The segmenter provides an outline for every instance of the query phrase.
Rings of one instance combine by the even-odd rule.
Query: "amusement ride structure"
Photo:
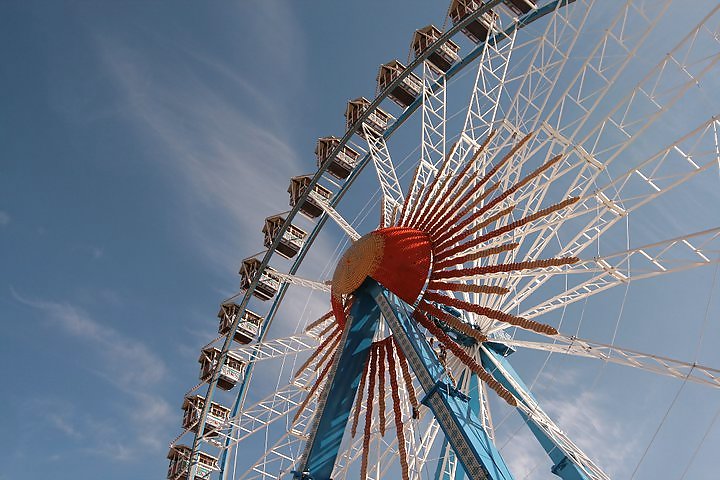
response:
[[[317,172],[290,178],[290,212],[268,216],[262,229],[266,251],[242,261],[240,292],[220,304],[218,338],[200,350],[200,382],[184,397],[182,432],[170,445],[168,478],[266,479],[415,478],[515,479],[496,442],[494,410],[517,413],[548,456],[546,470],[565,480],[610,478],[589,452],[584,452],[550,416],[511,364],[526,350],[589,358],[700,384],[712,391],[720,386],[719,369],[588,340],[565,332],[565,311],[615,287],[626,289],[631,282],[718,263],[720,259],[720,215],[701,179],[717,174],[720,156],[718,104],[703,85],[717,79],[720,50],[720,6],[680,9],[670,1],[518,0],[452,0],[446,29],[430,25],[414,32],[407,66],[395,59],[380,66],[375,98],[360,97],[347,103],[345,134],[317,140]],[[662,202],[693,186],[693,215],[711,224],[675,232],[664,216],[680,215]],[[343,237],[325,272],[305,268],[319,236],[334,224]],[[389,142],[404,124],[420,126],[420,142],[402,161],[390,156]],[[311,318],[296,305],[277,320],[292,291],[326,304],[326,313]],[[448,87],[464,78],[470,87],[457,116],[449,113]],[[637,234],[629,235],[635,211],[657,205],[655,230],[640,222]],[[639,58],[651,42],[662,40],[663,55]],[[379,186],[376,198],[366,192],[371,176]],[[365,214],[379,204],[379,223]],[[363,197],[369,204],[353,214]]]

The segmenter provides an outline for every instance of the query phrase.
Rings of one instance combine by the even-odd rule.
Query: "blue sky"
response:
[[[429,0],[407,4],[379,2],[136,2],[10,1],[0,4],[0,224],[0,292],[2,399],[1,480],[20,478],[165,478],[167,444],[178,434],[183,393],[196,382],[198,348],[214,337],[217,304],[236,290],[239,260],[261,250],[262,218],[288,209],[286,189],[290,176],[313,172],[315,139],[344,131],[342,113],[348,98],[373,95],[377,65],[396,57],[404,62],[412,30],[432,22],[442,23],[447,5]],[[583,432],[585,445],[593,445],[593,435],[606,438],[598,458],[634,466],[680,385],[664,379],[644,381],[652,396],[620,394],[635,382],[633,374],[609,375],[595,367],[593,381],[576,379],[587,372],[553,356],[554,371],[566,372],[547,383],[548,410],[557,414],[561,425],[592,424]],[[683,468],[720,404],[718,393],[690,386],[681,391],[684,408],[673,411],[644,464],[663,465],[664,451],[682,434],[688,439],[679,461]],[[717,338],[718,293],[709,298],[713,269],[680,277],[678,283],[637,288],[623,316],[646,317],[645,302],[659,294],[669,296],[683,282],[698,286],[684,296],[702,318],[706,304],[712,322],[699,359],[718,367],[711,343]],[[626,344],[647,351],[660,344],[664,354],[692,358],[695,345],[692,333],[682,349],[659,334],[630,329]],[[694,478],[711,478],[712,451],[720,446],[720,429],[715,425],[693,466]],[[607,295],[590,316],[617,315],[624,291]],[[588,407],[580,413],[558,399],[557,391],[573,394]],[[332,257],[335,235],[319,241],[317,260]],[[311,314],[322,314],[323,298],[314,298],[301,307]],[[673,308],[674,302],[660,300],[652,315]],[[606,447],[611,443],[622,444],[621,454]],[[542,362],[544,357],[531,356],[527,363]],[[653,478],[650,467],[640,478]],[[509,450],[523,450],[521,440]]]

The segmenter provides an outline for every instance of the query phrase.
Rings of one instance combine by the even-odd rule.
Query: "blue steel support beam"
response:
[[[590,480],[588,476],[569,458],[565,454],[551,438],[547,436],[543,430],[524,414],[522,410],[517,409],[531,431],[553,462],[551,472],[565,480]],[[521,402],[523,398],[513,384],[519,385],[524,392],[534,400],[536,399],[514,369],[504,356],[498,353],[492,348],[480,349],[482,364],[492,375]],[[496,367],[495,362],[499,363],[512,379],[512,383],[501,370]]]
[[[422,403],[429,406],[468,476],[472,479],[503,480],[513,480],[511,473],[468,402],[469,398],[450,385],[444,370],[425,337],[411,316],[408,305],[387,292],[378,284],[373,281],[368,287],[378,305],[398,344],[407,358],[426,395]]]
[[[448,445],[448,440],[444,438],[440,452],[444,452],[443,456],[438,460],[434,480],[463,480],[464,476],[464,472],[460,469],[455,468],[455,474],[452,478],[443,466],[449,462],[457,461],[453,449],[447,449]],[[481,413],[481,408],[480,395],[482,395],[479,379],[476,374],[470,373],[467,389],[468,389],[469,403],[470,408],[474,415],[479,418]],[[462,373],[458,380],[459,384],[463,384],[465,372]]]
[[[380,311],[374,300],[368,293],[367,283],[375,281],[368,279],[355,293],[355,300],[348,316],[343,339],[340,345],[339,357],[334,359],[334,366],[325,389],[321,394],[315,414],[315,423],[307,444],[300,471],[294,473],[295,478],[311,480],[329,480],[333,469],[363,370],[367,360],[373,337],[379,323]]]

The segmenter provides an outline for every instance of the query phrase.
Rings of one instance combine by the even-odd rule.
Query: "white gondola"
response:
[[[189,459],[191,452],[191,448],[185,445],[171,446],[167,458],[170,460],[167,477],[168,480],[187,480],[188,474]],[[217,458],[203,452],[198,452],[198,456],[197,471],[194,480],[207,479],[213,472],[218,470]]]
[[[441,73],[447,72],[451,66],[459,60],[459,46],[451,40],[447,40],[427,58],[427,61],[433,69]],[[428,47],[434,43],[443,33],[435,25],[429,25],[415,31],[412,42],[412,50],[416,58],[423,54]]]
[[[205,398],[199,395],[185,397],[182,405],[183,415],[182,427],[193,432],[197,432],[200,416],[205,404]],[[211,402],[210,409],[206,418],[204,430],[204,434],[213,435],[217,435],[216,430],[221,427],[228,418],[230,413],[230,409],[216,402]]]
[[[334,157],[327,169],[327,172],[339,179],[343,180],[347,178],[354,168],[360,156],[360,154],[349,146],[345,145],[341,151]],[[331,153],[340,143],[340,139],[333,136],[319,138],[316,145],[315,153],[317,160],[317,164],[318,168],[327,161]]]
[[[299,198],[305,191],[311,180],[311,176],[297,176],[291,178],[291,182],[288,188],[288,192],[290,196],[290,206],[295,207]],[[312,198],[308,197],[301,207],[300,212],[307,217],[311,219],[319,217],[323,212],[322,207]],[[329,202],[332,197],[332,191],[316,182],[313,188],[314,192],[324,199]]]
[[[418,76],[411,72],[408,76],[389,93],[389,98],[402,107],[405,108],[412,104],[422,91],[422,82]],[[377,84],[379,92],[383,90],[399,76],[407,68],[397,60],[393,60],[380,66],[377,78]]]
[[[254,340],[264,319],[265,318],[246,308],[235,332],[233,339],[239,343],[244,344],[248,344]],[[239,306],[233,302],[222,304],[218,314],[219,322],[218,333],[221,335],[227,335],[239,310]]]
[[[262,273],[256,288],[253,293],[258,298],[262,300],[268,300],[276,295],[281,282],[266,273],[276,271],[268,266]],[[240,287],[243,290],[247,290],[255,277],[259,272],[261,261],[253,257],[243,260],[239,273],[241,278]]]
[[[289,259],[293,257],[299,252],[303,245],[307,236],[307,232],[291,224],[283,232],[275,251],[280,255]],[[266,218],[262,231],[264,235],[264,246],[269,249],[280,233],[281,228],[285,222],[285,217],[278,215],[274,215]]]
[[[461,30],[463,34],[476,44],[485,40],[492,25],[497,16],[494,12],[488,11],[471,22]],[[484,2],[477,0],[453,0],[450,6],[449,15],[453,25],[455,25],[480,8],[484,6]]]
[[[232,389],[243,377],[247,365],[244,360],[231,352],[228,352],[225,362],[221,368],[217,384],[218,388],[226,391]],[[218,359],[221,352],[218,348],[212,347],[208,347],[203,349],[198,360],[201,366],[200,371],[200,381],[210,381],[218,363]]]
[[[377,107],[364,121],[364,125],[377,135],[382,135],[393,117],[388,113]],[[359,119],[368,107],[370,105],[370,101],[364,97],[360,97],[348,102],[347,107],[345,112],[346,124],[347,129],[350,129]],[[363,138],[365,138],[365,133],[363,128],[359,128],[356,133]]]

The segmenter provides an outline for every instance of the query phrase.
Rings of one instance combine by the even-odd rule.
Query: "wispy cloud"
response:
[[[89,439],[90,452],[120,460],[131,457],[125,453],[138,452],[142,449],[151,449],[157,452],[167,444],[168,427],[174,419],[170,406],[157,391],[158,385],[168,373],[166,365],[153,351],[142,342],[127,336],[93,318],[84,310],[68,303],[52,302],[29,298],[12,290],[12,294],[16,300],[41,312],[51,326],[82,342],[86,348],[87,354],[76,351],[75,355],[87,355],[86,363],[91,365],[94,373],[105,379],[127,399],[104,419],[95,418],[84,412],[80,412],[72,406],[57,401],[37,400],[48,404],[42,410],[47,412],[46,420],[56,429],[72,439]]]
[[[621,477],[629,472],[621,471],[636,452],[638,446],[633,440],[633,435],[628,431],[621,418],[617,418],[608,408],[603,394],[594,390],[578,390],[574,371],[564,372],[563,386],[553,390],[540,388],[538,390],[541,394],[540,406],[567,436],[599,466],[613,477]],[[523,427],[521,432],[508,441],[502,452],[510,465],[517,478],[530,479],[547,479],[551,462],[527,428]],[[568,391],[576,392],[569,397]],[[559,380],[554,378],[556,388]]]
[[[286,190],[290,177],[308,169],[307,155],[297,155],[283,132],[288,131],[286,106],[282,95],[284,82],[278,80],[302,69],[302,34],[286,8],[276,2],[261,3],[251,15],[271,19],[272,33],[259,30],[252,56],[275,64],[277,71],[269,72],[268,82],[277,82],[278,94],[274,96],[246,77],[243,64],[232,65],[219,61],[212,53],[181,45],[171,45],[172,56],[179,64],[170,64],[131,47],[120,40],[106,37],[98,38],[102,60],[115,81],[123,99],[123,110],[143,140],[151,142],[158,151],[154,157],[167,172],[168,184],[178,187],[178,211],[174,212],[190,235],[194,237],[202,252],[224,270],[234,269],[242,258],[238,252],[254,253],[262,248],[260,231],[264,217],[289,208]],[[213,74],[230,80],[232,87],[219,86]],[[168,75],[168,71],[182,68],[183,75]],[[243,243],[257,245],[252,252]],[[163,81],[151,81],[160,76]]]
[[[10,223],[11,219],[10,215],[7,212],[0,210],[0,227],[4,227],[6,226]]]

